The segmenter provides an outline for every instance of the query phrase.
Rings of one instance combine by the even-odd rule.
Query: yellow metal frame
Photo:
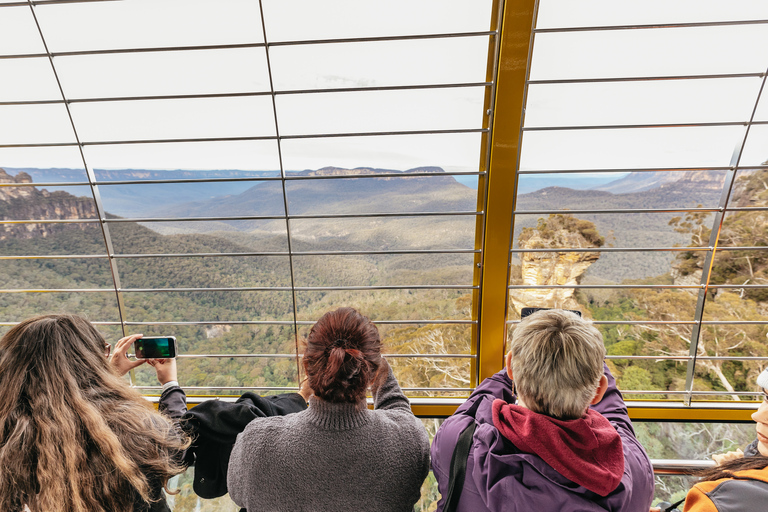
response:
[[[503,367],[506,333],[509,258],[510,242],[513,230],[513,214],[516,195],[517,174],[521,126],[523,118],[527,72],[536,2],[532,0],[504,2],[500,39],[499,57],[495,82],[495,102],[492,112],[492,126],[485,222],[479,322],[479,341],[477,348],[479,382],[495,373]]]

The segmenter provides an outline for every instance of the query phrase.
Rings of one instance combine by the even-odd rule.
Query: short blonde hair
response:
[[[590,322],[569,311],[555,309],[539,311],[525,318],[514,330],[510,344],[511,368],[517,392],[529,410],[563,420],[581,418],[594,396],[603,372],[603,362],[605,350],[601,334]]]

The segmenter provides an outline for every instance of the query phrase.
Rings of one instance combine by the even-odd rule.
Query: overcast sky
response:
[[[546,33],[536,35],[531,73],[532,80],[551,79],[762,73],[768,68],[768,23],[739,26]],[[39,5],[35,11],[51,52],[252,43],[263,43],[258,3],[248,0],[125,1]],[[719,79],[531,85],[528,97],[526,127],[673,123],[744,122],[749,119],[762,81],[759,77]],[[282,91],[375,86],[485,82],[488,36],[441,39],[283,46],[269,48],[275,90]],[[66,97],[73,99],[270,91],[264,48],[60,56],[53,59]],[[601,169],[654,167],[725,166],[745,133],[743,126],[538,131],[525,134],[521,169]],[[441,89],[277,95],[276,105],[280,135],[480,128],[483,120],[483,86]],[[269,42],[339,38],[485,31],[490,28],[491,0],[303,1],[264,0],[264,13]],[[71,103],[71,111],[80,139],[84,142],[212,137],[271,136],[276,135],[271,95],[249,97]],[[478,171],[480,134],[293,139],[281,142],[284,169],[368,166],[399,169],[435,164],[452,171]],[[768,1],[603,1],[541,0],[537,24],[538,28],[768,19]],[[93,168],[215,169],[276,170],[280,165],[275,141],[85,146],[85,158]],[[74,134],[63,104],[0,106],[0,144],[74,141]],[[53,100],[61,98],[48,58],[0,59],[0,101]],[[29,7],[1,7],[0,12],[0,55],[43,54],[44,50]],[[75,148],[0,149],[0,167],[81,167],[80,153]],[[765,127],[754,127],[741,162],[755,166],[768,158]],[[768,121],[767,99],[760,106],[755,119]]]

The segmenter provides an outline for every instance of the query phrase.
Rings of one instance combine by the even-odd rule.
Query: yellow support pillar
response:
[[[536,7],[536,0],[504,1],[501,26],[499,56],[495,79],[495,101],[491,113],[491,145],[489,153],[490,163],[487,177],[488,183],[485,210],[485,235],[483,243],[483,263],[478,321],[479,342],[477,346],[478,362],[478,382],[500,370],[503,366],[506,336],[506,309],[510,242],[513,229],[513,216],[516,194],[516,178],[525,100],[525,87]]]

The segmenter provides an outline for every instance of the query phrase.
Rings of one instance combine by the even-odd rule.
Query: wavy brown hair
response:
[[[168,478],[184,470],[174,459],[190,444],[170,420],[156,412],[150,403],[114,373],[104,354],[105,339],[85,318],[71,315],[47,315],[28,319],[13,328],[0,339],[0,484],[0,510],[17,512],[26,504],[34,512],[128,512],[162,499],[161,487],[167,484]]]
[[[317,397],[330,402],[341,403],[355,403],[363,400],[369,385],[377,386],[379,370],[382,364],[380,335],[377,328],[369,319],[352,308],[342,307],[323,315],[312,327],[307,339],[303,362],[310,386]]]
[[[768,468],[768,457],[759,455],[725,461],[721,464],[694,472],[693,475],[700,477],[700,481],[713,481],[725,478],[739,478],[734,472],[749,470],[760,470]]]

